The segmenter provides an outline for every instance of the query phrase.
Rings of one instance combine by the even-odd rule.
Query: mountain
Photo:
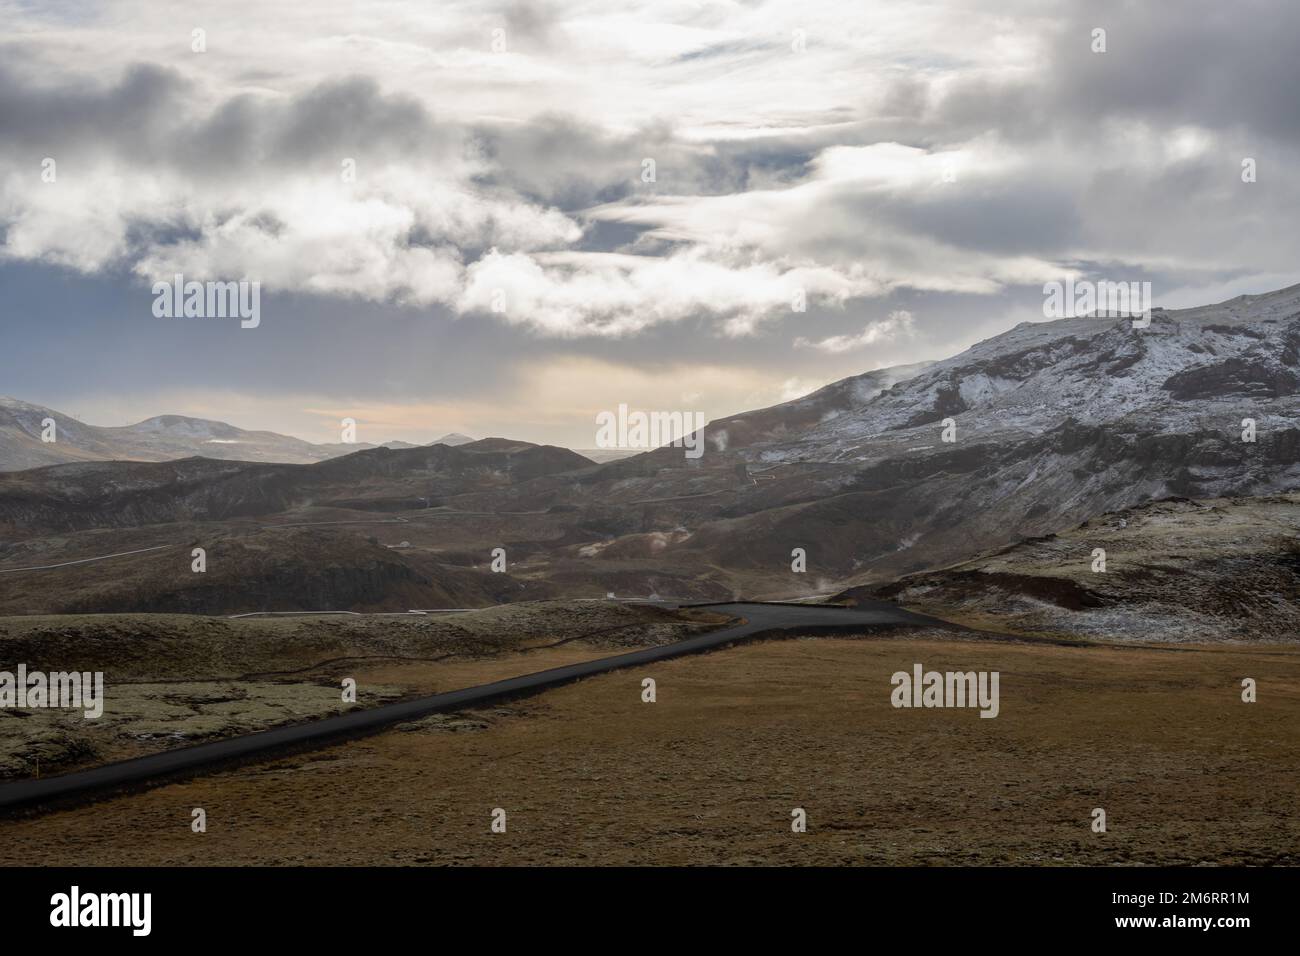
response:
[[[636,449],[604,448],[575,448],[573,450],[594,462],[603,463],[631,457],[641,453]]]
[[[934,361],[879,369],[838,381],[797,399],[764,409],[748,412],[710,423],[706,431],[716,450],[761,446],[776,448],[800,441],[806,434],[841,419],[841,426],[857,416],[868,416],[871,403],[887,389],[912,379],[933,366]]]
[[[114,445],[110,436],[102,434],[102,430],[47,408],[0,395],[0,470],[9,471],[78,460],[102,460],[113,457]],[[55,422],[56,443],[44,443],[41,439],[46,419]]]
[[[901,573],[942,566],[987,550],[1069,527],[1096,515],[1174,496],[1204,498],[1272,494],[1300,488],[1300,286],[1179,312],[1155,309],[1148,328],[1135,328],[1129,319],[1077,318],[1020,325],[950,358],[927,366],[880,370],[843,380],[796,401],[711,422],[704,429],[707,452],[695,461],[668,447],[600,466],[563,483],[548,479],[509,489],[500,508],[566,507],[581,514],[591,541],[552,558],[555,571],[581,580],[581,558],[628,568],[636,561],[676,571],[677,585],[693,593],[789,594],[828,591],[838,584],[889,580]],[[795,548],[807,553],[807,574],[790,571]],[[1242,440],[1247,418],[1254,422],[1254,441]]]
[[[157,464],[81,462],[0,476],[0,570],[212,536],[260,534],[269,526],[329,524],[341,532],[402,546],[402,559],[477,569],[495,548],[505,549],[518,592],[700,599],[803,596],[885,584],[909,573],[933,570],[1164,499],[1260,498],[1300,491],[1300,287],[1188,310],[1154,310],[1148,328],[1135,328],[1129,319],[1080,318],[1022,324],[940,362],[872,371],[843,380],[797,400],[706,424],[702,457],[670,446],[598,464],[568,450],[499,439],[398,450],[377,448],[309,465],[265,465],[194,458]],[[374,587],[344,589],[382,604]],[[807,571],[791,568],[801,548]]]
[[[807,547],[810,564],[832,578],[880,577],[961,559],[983,549],[1058,530],[1098,514],[1165,497],[1213,497],[1268,494],[1300,487],[1300,290],[1300,286],[1265,295],[1242,296],[1216,306],[1153,313],[1149,328],[1134,328],[1130,320],[1081,318],[1022,325],[895,382],[857,406],[842,397],[864,387],[874,392],[880,372],[837,383],[828,392],[841,397],[824,408],[813,397],[711,424],[706,430],[725,463],[734,456],[760,481],[718,495],[717,525],[700,528],[682,548],[706,548],[732,565],[788,563],[792,546]],[[1244,419],[1254,421],[1254,441],[1243,441]],[[955,426],[951,442],[944,441],[945,419]]]
[[[1138,427],[1146,418],[1156,433],[1225,429],[1224,415],[1259,413],[1261,430],[1287,425],[1300,385],[1300,290],[1299,286],[1264,296],[1243,296],[1218,306],[1173,312],[1155,309],[1149,329],[1134,329],[1129,320],[1082,318],[1019,325],[960,354],[911,374],[846,414],[836,410],[800,433],[767,435],[755,443],[757,460],[779,462],[803,459],[864,462],[893,456],[927,434],[938,440],[941,420],[952,416],[958,423],[958,446],[988,442],[1004,443],[1047,433],[1071,420],[1083,427],[1102,424]],[[816,395],[773,409],[782,420]],[[857,387],[863,376],[828,387],[840,391]],[[728,428],[726,420],[711,427]]]
[[[405,450],[422,446],[394,440],[379,446],[362,443],[317,444],[268,431],[248,431],[222,422],[175,415],[161,415],[129,426],[103,427],[88,425],[55,410],[7,397],[0,397],[0,471],[10,471],[78,461],[164,461],[199,456],[222,460],[308,464],[376,447]],[[430,444],[463,445],[475,439],[453,432]],[[56,441],[48,443],[41,441],[44,420],[54,420]]]
[[[593,465],[567,449],[492,438],[453,447],[442,444],[406,449],[375,448],[309,465],[250,463],[197,458],[160,462],[80,462],[0,475],[0,613],[86,613],[111,610],[221,614],[265,610],[405,610],[415,607],[474,606],[550,596],[554,591],[543,581],[526,581],[491,565],[493,549],[511,539],[505,527],[524,527],[532,518],[468,514],[485,543],[480,547],[447,530],[443,499],[527,482]],[[191,548],[203,547],[208,559],[204,574],[192,572]]]
[[[592,462],[566,449],[491,437],[455,447],[440,444],[406,449],[372,448],[310,465],[222,461],[199,457],[158,462],[80,462],[0,475],[0,537],[43,531],[60,532],[198,521],[218,521],[280,514],[305,508],[339,509],[370,514],[435,508],[444,497],[488,492],[549,475],[592,466]]]

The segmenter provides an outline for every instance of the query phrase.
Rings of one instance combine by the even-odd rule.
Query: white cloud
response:
[[[0,0],[0,17],[17,26],[6,43],[0,148],[0,256],[95,272],[124,267],[145,283],[177,271],[208,278],[260,278],[264,288],[430,306],[563,338],[633,336],[655,326],[703,318],[724,335],[749,336],[792,314],[796,294],[822,310],[904,291],[985,295],[1059,278],[1081,261],[1106,261],[1116,268],[1220,269],[1227,244],[1258,274],[1283,272],[1299,251],[1294,240],[1261,229],[1233,174],[1250,138],[1217,125],[1117,109],[1096,121],[1086,144],[1059,131],[1085,111],[1059,73],[1075,10],[1066,2],[986,4],[945,0],[918,9],[886,2],[582,2],[546,5],[319,0],[310,11],[246,0],[189,4],[183,25],[157,0],[118,0],[96,7],[94,16]],[[868,330],[803,344],[828,353],[875,343]],[[1035,129],[1055,102],[1029,98],[1040,89],[1076,108]],[[357,159],[357,182],[344,185],[337,174],[342,157]],[[207,30],[208,53],[190,50],[190,22]],[[38,179],[44,154],[60,162],[56,184]],[[644,157],[657,159],[657,182],[638,181]],[[1288,169],[1289,152],[1273,151],[1261,169]],[[1202,203],[1184,202],[1183,181],[1198,189]],[[505,29],[506,52],[491,49],[496,29]],[[1269,177],[1270,187],[1294,197],[1296,187]],[[791,45],[797,29],[807,40],[803,53]],[[498,289],[507,308],[492,311]]]
[[[895,310],[889,314],[887,318],[878,322],[869,324],[859,333],[852,335],[837,335],[814,341],[801,337],[795,338],[793,345],[798,348],[810,348],[829,353],[837,354],[885,342],[891,342],[911,335],[913,331],[913,315],[905,310]]]
[[[495,250],[468,268],[466,287],[456,306],[463,313],[497,314],[505,321],[560,336],[593,335],[620,336],[706,314],[721,318],[727,334],[747,334],[770,315],[789,311],[796,292],[802,288],[817,297],[835,300],[872,292],[876,288],[865,276],[855,279],[831,270],[805,267],[783,268],[774,263],[730,264],[710,260],[700,248],[694,248],[661,257],[608,253],[564,252],[503,254]]]

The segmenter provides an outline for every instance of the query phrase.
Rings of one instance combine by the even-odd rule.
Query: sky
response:
[[[1194,306],[1299,283],[1300,5],[1289,0],[1167,3],[1064,0],[543,2],[219,2],[0,0],[0,392],[107,426],[180,413],[332,443],[351,417],[362,441],[429,441],[451,430],[592,448],[601,410],[702,411],[709,419],[790,399],[850,374],[947,356],[1043,313],[1043,284],[1068,278],[1151,282],[1156,306]],[[154,286],[180,274],[189,282],[258,282],[260,319],[156,316]]]

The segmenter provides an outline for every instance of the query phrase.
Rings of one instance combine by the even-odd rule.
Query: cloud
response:
[[[847,298],[877,296],[898,288],[989,294],[1009,284],[1041,282],[1061,273],[1061,263],[1029,253],[1030,242],[1012,254],[983,249],[951,226],[943,211],[970,201],[970,190],[1004,189],[1003,182],[1017,175],[1016,167],[992,149],[940,154],[892,142],[866,146],[829,148],[820,152],[803,181],[785,188],[757,189],[722,196],[654,197],[608,204],[588,213],[593,219],[637,225],[645,230],[642,239],[691,246],[703,256],[724,264],[760,260],[779,270],[799,270],[822,278],[809,292],[842,305]],[[964,188],[944,181],[949,163],[962,162]]]
[[[85,14],[0,0],[0,16],[25,25],[2,44],[0,102],[0,258],[150,282],[168,274],[259,279],[268,290],[431,309],[564,341],[644,338],[657,328],[689,326],[715,336],[760,338],[799,316],[796,298],[839,327],[799,337],[812,351],[850,350],[881,299],[910,293],[992,297],[1082,270],[1156,277],[1158,294],[1286,273],[1300,253],[1300,239],[1275,213],[1300,201],[1300,186],[1282,173],[1300,161],[1300,127],[1290,94],[1300,77],[1300,13],[1294,5],[1247,0],[1232,10],[1195,0],[1177,18],[1144,4],[943,0],[921,10],[889,4],[842,5],[773,0],[752,4],[428,4],[320,1],[310,18],[250,0],[201,9],[209,52],[194,54],[187,35],[150,0],[119,0]],[[1246,156],[1259,161],[1259,182],[1245,187],[1238,169]],[[1093,27],[1107,29],[1107,53],[1090,51]],[[57,181],[41,181],[44,158],[57,161]],[[506,51],[493,52],[494,29],[506,30]],[[643,160],[655,160],[655,180],[641,179]]]
[[[859,333],[852,335],[835,335],[814,342],[802,337],[795,338],[793,345],[797,348],[809,348],[829,353],[842,353],[911,335],[913,331],[913,315],[905,310],[895,310],[890,313],[886,319],[868,325]]]
[[[767,317],[791,310],[796,295],[802,290],[820,299],[841,300],[875,291],[869,279],[845,276],[833,270],[803,267],[783,268],[771,263],[738,264],[714,261],[696,247],[666,256],[561,252],[506,255],[494,250],[467,269],[467,286],[456,307],[463,313],[494,314],[508,322],[558,336],[626,336],[656,325],[709,316],[722,320],[721,329],[730,336],[748,334]]]

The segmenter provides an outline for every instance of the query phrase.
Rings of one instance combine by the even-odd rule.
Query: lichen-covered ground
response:
[[[368,707],[399,698],[425,695],[467,686],[484,667],[462,672],[465,662],[480,663],[504,677],[607,655],[632,646],[672,642],[717,625],[721,616],[601,602],[534,602],[448,615],[390,615],[227,620],[179,615],[40,616],[0,618],[0,670],[59,671],[104,672],[105,700],[103,716],[89,720],[78,710],[0,708],[0,781],[65,771],[169,748],[335,714],[352,706]],[[357,681],[357,704],[343,704],[342,679]]]
[[[1217,642],[1300,642],[1300,494],[1292,494],[1199,501],[1178,498],[1101,516],[1070,530],[1030,541],[940,570],[911,575],[884,587],[856,589],[847,593],[890,598],[912,609],[999,630],[1117,641]],[[1104,569],[1097,559],[1104,550]]]

